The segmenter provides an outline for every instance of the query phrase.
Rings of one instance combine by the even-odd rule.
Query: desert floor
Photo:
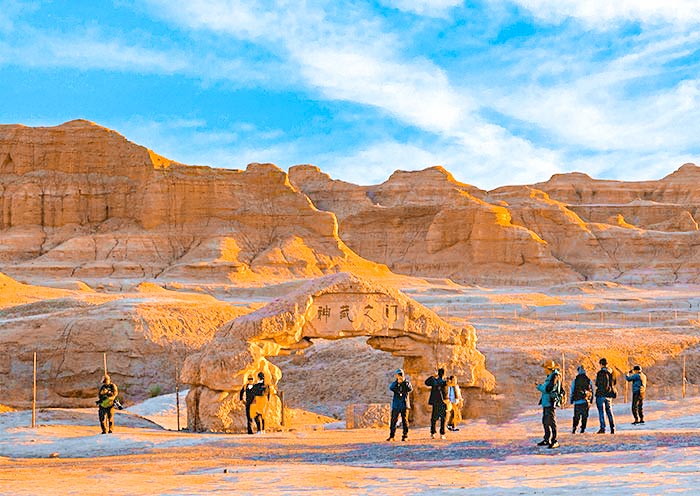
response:
[[[571,408],[559,411],[561,448],[552,451],[534,446],[542,434],[537,410],[529,411],[502,425],[489,425],[482,421],[466,421],[459,432],[449,433],[446,440],[431,440],[427,428],[411,430],[410,442],[385,443],[385,430],[302,430],[253,436],[180,433],[163,429],[140,418],[122,414],[117,417],[118,428],[112,436],[99,435],[93,410],[52,410],[39,412],[38,429],[29,429],[30,413],[25,411],[0,414],[0,495],[60,494],[93,495],[296,494],[627,494],[696,493],[700,475],[700,399],[688,399],[681,401],[653,401],[647,405],[647,425],[633,427],[627,405],[617,405],[618,434],[595,435],[598,425],[594,409],[586,434],[570,435]],[[152,418],[166,415],[151,409]]]

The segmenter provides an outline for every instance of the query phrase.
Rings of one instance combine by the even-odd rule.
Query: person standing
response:
[[[447,393],[446,382],[444,379],[445,372],[443,368],[439,368],[436,375],[432,376],[425,380],[425,385],[431,388],[428,404],[432,406],[431,419],[431,438],[435,440],[436,434],[436,423],[440,420],[440,431],[441,439],[445,438],[446,409]]]
[[[604,434],[606,430],[605,415],[608,418],[611,434],[615,434],[615,423],[612,408],[612,400],[617,397],[616,386],[616,380],[612,371],[607,366],[607,359],[602,357],[599,361],[601,368],[598,372],[596,377],[595,388],[596,405],[598,410],[600,427],[596,434]]]
[[[251,436],[253,433],[252,427],[253,425],[253,420],[251,416],[251,406],[254,401],[255,397],[253,390],[254,386],[254,380],[252,376],[247,376],[247,382],[241,389],[239,395],[239,401],[245,401],[245,406],[247,425],[247,433]]]
[[[259,372],[258,377],[259,381],[254,385],[252,390],[254,398],[253,404],[251,405],[250,414],[253,418],[255,422],[258,434],[265,434],[265,417],[267,412],[267,408],[270,397],[270,388],[265,383],[265,377],[263,372]]]
[[[557,406],[561,406],[561,400],[563,391],[561,381],[561,375],[558,367],[553,360],[548,360],[542,365],[548,375],[542,384],[536,384],[536,388],[540,391],[541,395],[540,402],[543,410],[542,421],[544,432],[543,440],[536,445],[540,446],[547,446],[551,449],[558,448],[556,410]]]
[[[408,378],[404,378],[404,373],[402,369],[397,369],[395,373],[395,380],[390,384],[389,388],[393,393],[390,426],[390,433],[387,441],[393,441],[395,435],[399,414],[401,417],[403,434],[402,441],[406,441],[407,439],[409,428],[407,411],[409,407],[409,394],[413,389]]]
[[[113,431],[115,402],[118,395],[118,388],[116,384],[112,383],[109,374],[104,374],[98,394],[98,399],[96,403],[98,406],[98,415],[101,427],[102,434],[112,433]]]
[[[447,425],[447,429],[454,432],[460,430],[454,425],[461,420],[460,408],[463,400],[460,388],[457,382],[457,378],[453,375],[447,379],[448,396],[449,404],[448,402]]]
[[[647,381],[647,377],[642,371],[641,366],[635,365],[632,370],[625,375],[625,379],[629,382],[632,382],[632,413],[634,417],[633,425],[644,424],[643,405],[645,394]]]
[[[586,429],[590,405],[593,399],[593,394],[592,381],[587,375],[584,367],[580,365],[577,370],[578,374],[572,382],[570,393],[571,402],[574,406],[574,410],[572,430],[572,434],[576,434],[575,433],[580,421],[580,433],[584,433]]]

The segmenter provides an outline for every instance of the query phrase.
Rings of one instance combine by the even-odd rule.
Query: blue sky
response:
[[[50,126],[83,117],[111,128],[169,158],[187,163],[242,169],[248,162],[273,162],[282,167],[312,162],[334,177],[362,184],[381,183],[396,169],[412,170],[442,164],[461,180],[484,188],[545,180],[554,173],[578,170],[596,177],[634,180],[660,178],[686,162],[700,162],[700,9],[695,0],[658,1],[642,0],[487,0],[468,2],[453,0],[379,0],[360,2],[334,0],[260,1],[219,0],[178,2],[164,0],[66,1],[0,1],[0,122]]]

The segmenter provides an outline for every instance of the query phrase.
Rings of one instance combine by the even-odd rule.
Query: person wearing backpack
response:
[[[632,370],[625,375],[625,379],[629,382],[632,382],[632,412],[634,419],[633,425],[644,424],[643,407],[643,402],[645,395],[647,380],[646,376],[642,371],[641,366],[635,365]]]
[[[96,403],[98,406],[98,415],[101,428],[102,434],[112,434],[114,425],[114,409],[117,403],[118,389],[116,384],[112,382],[110,376],[105,373],[102,380],[101,386],[98,393],[98,399]]]
[[[541,395],[540,403],[543,409],[542,422],[544,430],[544,439],[536,445],[540,446],[547,446],[551,449],[558,448],[559,444],[557,438],[556,408],[561,406],[563,395],[563,390],[561,382],[561,375],[558,366],[553,360],[548,360],[542,365],[548,376],[542,384],[536,384],[537,389],[540,391]]]
[[[595,389],[596,404],[598,411],[600,428],[596,434],[604,434],[606,430],[605,416],[607,415],[610,427],[610,433],[615,434],[615,426],[614,417],[612,409],[612,400],[617,397],[616,386],[616,380],[612,371],[607,366],[607,362],[606,358],[602,358],[598,361],[601,367],[596,376]]]
[[[570,392],[570,400],[574,407],[574,412],[572,430],[572,434],[575,434],[580,420],[580,433],[583,434],[586,429],[590,405],[593,399],[593,394],[592,381],[587,375],[584,367],[580,365],[577,370],[578,374],[572,382]]]

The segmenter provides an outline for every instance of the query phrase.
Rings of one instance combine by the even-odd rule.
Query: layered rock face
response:
[[[386,264],[395,272],[412,275],[450,278],[456,281],[502,284],[517,280],[535,283],[574,280],[580,276],[552,255],[547,243],[534,231],[512,222],[511,212],[501,204],[484,201],[485,192],[457,181],[440,166],[417,172],[396,172],[383,184],[364,188],[333,180],[311,165],[290,168],[290,180],[308,194],[317,207],[335,212],[338,218],[340,235],[347,245],[363,257]]]
[[[175,380],[175,368],[188,354],[201,348],[224,322],[248,312],[248,308],[235,306],[205,295],[168,291],[147,283],[140,286],[136,292],[106,295],[89,290],[76,291],[33,286],[19,283],[0,273],[0,397],[3,403],[18,407],[31,406],[33,353],[37,353],[37,403],[39,407],[93,407],[103,371],[103,353],[107,354],[108,370],[113,380],[119,385],[122,397],[129,403],[147,397],[152,392],[173,390]]]
[[[508,186],[487,192],[458,182],[444,169],[436,167],[416,172],[396,172],[386,182],[376,186],[357,186],[332,179],[313,166],[298,166],[290,169],[290,180],[309,196],[317,207],[334,212],[338,216],[340,237],[361,256],[387,265],[395,272],[426,277],[447,277],[462,283],[497,284],[537,284],[584,280],[614,280],[630,283],[700,282],[700,233],[697,220],[700,209],[700,168],[687,163],[674,173],[658,181],[635,182],[599,181],[579,173],[556,175],[546,182],[527,186]]]
[[[366,336],[370,346],[403,358],[405,371],[414,381],[413,413],[415,423],[424,424],[428,421],[427,400],[429,389],[422,383],[439,366],[458,376],[465,395],[469,398],[471,388],[481,391],[491,391],[495,386],[494,377],[485,369],[483,356],[476,348],[476,334],[473,327],[454,328],[431,311],[397,291],[358,278],[350,274],[342,273],[323,277],[310,281],[297,291],[254,312],[225,324],[206,347],[188,357],[182,372],[182,381],[191,385],[187,399],[189,429],[196,430],[232,431],[245,429],[245,408],[238,395],[248,376],[256,376],[261,371],[274,392],[283,372],[266,358],[310,347],[315,339],[337,339]],[[281,406],[277,396],[272,394],[266,421],[269,428],[279,427],[281,420]]]
[[[186,166],[171,161],[129,141],[114,132],[85,121],[74,121],[52,128],[29,128],[21,126],[0,126],[0,265],[10,275],[63,278],[197,279],[230,282],[268,281],[272,278],[308,277],[345,269],[383,273],[387,270],[359,258],[338,239],[335,216],[316,209],[305,196],[290,185],[284,172],[270,164],[250,164],[245,171]]]

